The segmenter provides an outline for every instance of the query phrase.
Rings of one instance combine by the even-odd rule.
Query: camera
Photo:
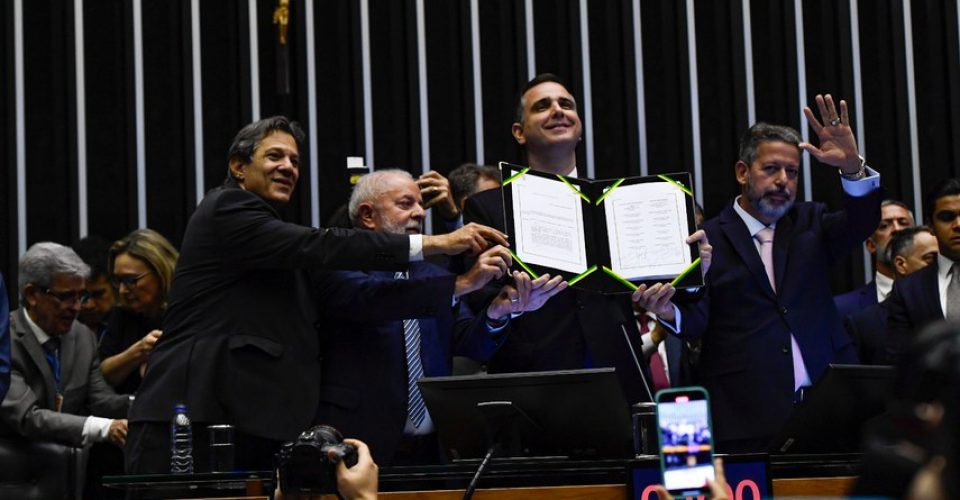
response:
[[[357,450],[354,446],[343,443],[343,437],[334,427],[319,425],[303,432],[295,441],[285,443],[275,457],[279,474],[280,489],[285,494],[307,493],[332,494],[337,493],[336,464],[342,460],[350,468],[358,462]],[[330,451],[334,452],[331,457]]]

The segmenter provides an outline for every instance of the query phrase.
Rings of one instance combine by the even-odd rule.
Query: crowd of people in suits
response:
[[[743,134],[733,171],[741,193],[685,240],[698,247],[705,286],[681,291],[666,283],[642,285],[631,295],[607,295],[569,286],[563,277],[513,271],[497,169],[467,164],[445,177],[433,171],[417,178],[402,170],[379,170],[358,180],[338,227],[310,228],[283,221],[278,212],[296,189],[304,134],[299,125],[283,117],[264,118],[241,129],[230,146],[226,181],[203,199],[190,219],[179,251],[157,232],[140,228],[111,245],[92,237],[71,248],[50,242],[36,243],[21,257],[17,289],[21,307],[11,312],[0,302],[0,432],[101,449],[100,472],[159,473],[170,471],[170,421],[176,404],[185,403],[194,425],[194,457],[199,471],[208,464],[206,425],[229,424],[235,427],[236,467],[251,470],[272,468],[274,451],[314,423],[331,424],[363,446],[365,466],[440,463],[443,458],[435,427],[416,382],[419,378],[482,369],[494,374],[614,366],[626,403],[651,401],[657,388],[697,384],[710,391],[716,447],[726,453],[763,451],[798,403],[831,363],[896,363],[911,350],[919,331],[944,319],[960,320],[960,179],[945,179],[927,192],[924,207],[928,226],[917,226],[907,204],[884,198],[879,176],[859,154],[845,103],[826,94],[803,111],[818,143],[804,142],[793,128],[758,122]],[[577,177],[576,152],[583,131],[576,100],[560,78],[544,73],[521,89],[512,132],[531,170]],[[796,201],[803,152],[838,170],[845,206],[833,212],[823,203]],[[877,262],[875,279],[861,289],[832,297],[830,268],[864,243]],[[428,208],[434,208],[449,225],[447,233],[423,234]]]

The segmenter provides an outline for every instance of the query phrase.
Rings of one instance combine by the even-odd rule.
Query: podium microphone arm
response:
[[[649,401],[654,402],[655,400],[644,372],[637,356],[636,351],[624,324],[621,323],[621,328],[626,342],[628,346],[638,372],[649,399]]]
[[[485,470],[499,445],[499,441],[493,441],[481,463],[464,493],[463,500],[470,500],[472,497],[478,485],[480,477]]]

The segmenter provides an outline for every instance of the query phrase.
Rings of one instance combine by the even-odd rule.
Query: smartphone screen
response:
[[[704,389],[696,387],[662,390],[657,395],[657,415],[660,446],[661,468],[665,487],[675,497],[698,495],[708,491],[705,480],[714,478],[712,431],[707,393]]]

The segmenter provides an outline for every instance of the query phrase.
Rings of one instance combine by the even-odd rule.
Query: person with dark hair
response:
[[[111,280],[121,299],[120,307],[112,313],[100,345],[101,369],[105,379],[120,393],[134,394],[139,387],[149,354],[162,333],[162,320],[166,310],[175,267],[179,254],[172,244],[159,233],[150,229],[138,229],[113,244],[108,253]]]
[[[212,190],[200,203],[187,225],[173,280],[161,336],[154,347],[130,415],[131,428],[125,460],[128,473],[161,473],[170,471],[170,423],[176,405],[183,403],[193,424],[193,455],[198,472],[209,466],[208,424],[234,425],[235,466],[243,471],[271,469],[273,455],[284,441],[292,440],[314,422],[321,385],[319,339],[315,328],[316,312],[305,270],[310,269],[367,269],[400,270],[425,256],[440,253],[480,252],[492,242],[507,244],[503,233],[473,224],[442,236],[400,235],[379,232],[310,228],[282,221],[277,210],[288,203],[299,178],[300,149],[305,136],[299,124],[279,115],[249,124],[238,132],[229,150],[227,177],[222,187]]]
[[[470,163],[465,163],[452,170],[448,177],[451,187],[455,204],[462,210],[468,198],[476,193],[500,187],[501,179],[500,171],[495,167]]]
[[[645,359],[656,350],[651,333],[641,331],[642,326],[634,318],[633,302],[625,295],[607,295],[569,287],[552,298],[539,310],[525,313],[511,321],[511,333],[488,364],[489,372],[523,372],[574,369],[589,367],[614,367],[625,398],[631,403],[652,400],[651,376]],[[582,126],[575,99],[561,79],[554,74],[542,74],[529,81],[520,92],[515,123],[511,127],[512,136],[525,150],[527,164],[532,170],[577,178],[576,149],[581,140]],[[464,222],[481,222],[501,229],[505,223],[501,190],[488,190],[468,197],[464,210]],[[641,287],[632,299],[639,300],[641,296],[654,297],[650,302],[669,301],[675,290],[668,286]],[[480,310],[497,294],[497,286],[488,286],[468,297],[473,310]],[[699,231],[688,242],[700,241],[704,267],[709,265],[709,246]]]
[[[719,215],[703,224],[714,249],[714,262],[706,275],[704,295],[698,302],[652,309],[665,324],[685,338],[703,340],[696,376],[710,393],[717,450],[729,453],[763,451],[785,422],[806,388],[818,380],[831,362],[856,362],[856,355],[832,302],[830,266],[858,245],[876,228],[882,199],[878,174],[868,169],[858,152],[844,100],[837,109],[830,95],[816,97],[822,124],[807,106],[804,115],[821,142],[819,148],[801,141],[799,133],[790,127],[757,123],[741,136],[739,157],[733,168],[742,192]],[[823,203],[796,202],[802,150],[808,152],[821,162],[839,169],[844,192],[845,210],[831,214]]]
[[[937,183],[927,194],[925,201],[925,212],[928,223],[937,239],[939,253],[935,262],[923,269],[896,282],[889,299],[886,337],[888,358],[896,362],[901,351],[915,333],[928,324],[945,318],[960,321],[960,179],[948,178]]]
[[[429,262],[412,263],[405,272],[328,271],[315,273],[311,280],[320,311],[320,324],[327,326],[321,340],[321,350],[325,355],[321,376],[322,384],[317,420],[368,443],[377,462],[386,465],[413,465],[441,463],[440,447],[430,414],[424,406],[416,382],[419,378],[451,375],[453,355],[464,356],[483,363],[509,334],[507,324],[512,314],[530,311],[566,286],[546,274],[533,281],[524,273],[515,273],[516,287],[508,285],[488,307],[474,314],[459,298],[508,273],[512,258],[504,247],[494,247],[483,252],[471,269],[457,275]],[[350,198],[349,211],[354,227],[363,230],[401,234],[421,234],[426,211],[417,181],[404,170],[379,170],[360,178]]]
[[[865,243],[868,252],[875,257],[875,272],[874,279],[862,287],[834,297],[834,301],[841,318],[845,318],[849,315],[873,305],[877,304],[886,298],[891,291],[895,275],[894,267],[887,247],[893,233],[902,229],[914,226],[914,219],[913,214],[905,204],[897,200],[888,199],[881,202],[881,219],[878,227]]]
[[[107,324],[110,314],[117,302],[115,291],[110,282],[107,264],[107,256],[110,244],[101,237],[93,235],[82,238],[72,247],[80,257],[91,269],[90,278],[86,281],[88,300],[83,304],[78,320],[92,330],[96,335],[97,342],[101,341],[106,331]]]
[[[894,282],[935,262],[938,254],[938,242],[931,229],[926,226],[915,226],[902,229],[892,234],[886,246],[887,259],[892,263],[894,271]],[[844,319],[845,326],[857,350],[859,360],[864,364],[888,364],[885,341],[885,333],[887,321],[887,304],[886,300],[855,312]]]

